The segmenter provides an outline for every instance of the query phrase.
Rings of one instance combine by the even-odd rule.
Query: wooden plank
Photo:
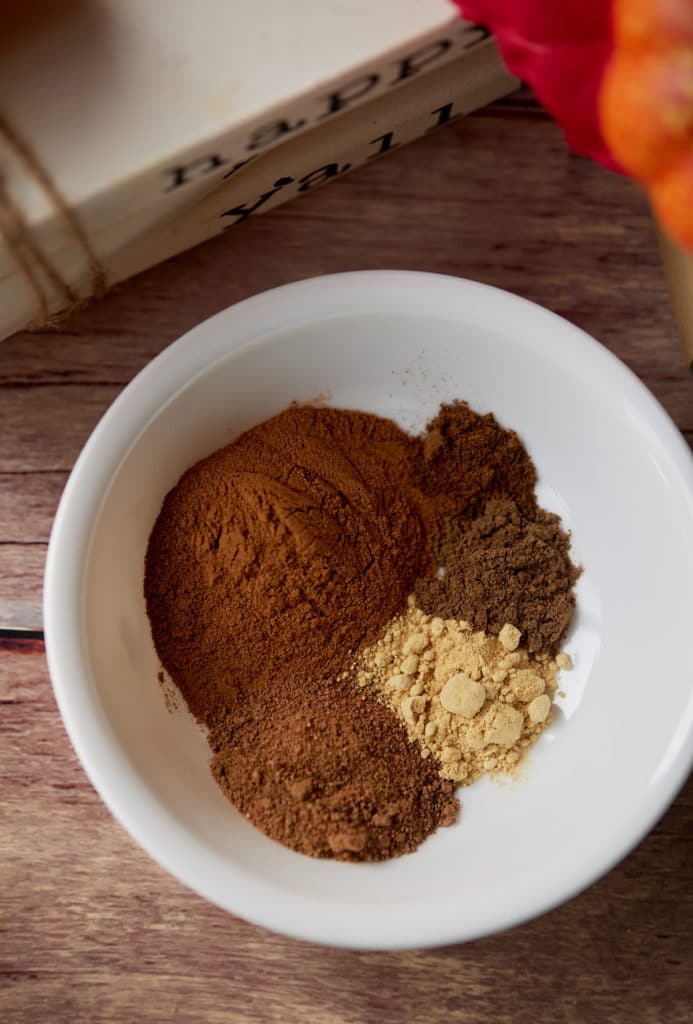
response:
[[[76,384],[57,385],[49,384],[35,387],[18,387],[10,385],[0,388],[0,436],[3,442],[0,454],[0,472],[6,474],[33,471],[57,473],[70,470],[93,428],[121,389],[121,385],[91,384],[87,386]],[[18,507],[18,499],[5,497],[7,502]]]
[[[44,543],[48,541],[54,514],[67,478],[67,472],[30,472],[21,473],[0,473],[0,545],[15,543]]]
[[[25,544],[8,543],[0,545],[0,629],[21,629],[40,630],[42,626],[42,598],[43,576],[47,547],[47,543]]]
[[[42,629],[42,613],[41,609],[43,570],[53,517],[67,477],[67,472],[26,471],[28,472],[0,473],[0,628]],[[35,389],[36,394],[43,389]]]
[[[643,375],[681,374],[682,364],[648,207],[637,186],[586,161],[568,156],[559,129],[551,122],[522,123],[483,115],[452,125],[266,215],[257,218],[116,288],[103,300],[74,315],[60,331],[18,335],[0,345],[0,379],[6,383],[125,383],[159,350],[201,319],[248,295],[301,277],[350,269],[413,268],[467,276],[516,291],[567,316],[604,341]]]
[[[191,1024],[198,1021],[241,1024],[400,1024],[408,1022],[479,1024],[631,1024],[682,1024],[690,1020],[692,940],[690,930],[693,859],[689,856],[693,821],[693,784],[689,784],[657,827],[629,858],[584,894],[545,917],[509,932],[464,946],[423,952],[365,954],[326,949],[283,939],[225,914],[184,889],[151,861],[112,820],[76,762],[53,702],[40,641],[0,641],[0,776],[4,793],[0,806],[0,1000],[3,1020],[15,1024],[59,1024],[75,1021]]]

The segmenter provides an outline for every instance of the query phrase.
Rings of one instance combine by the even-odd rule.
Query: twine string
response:
[[[54,324],[94,297],[102,295],[106,289],[106,274],[94,251],[84,228],[76,214],[64,200],[49,174],[26,143],[4,116],[0,113],[0,135],[45,193],[70,233],[80,246],[89,270],[89,288],[87,294],[79,295],[53,262],[37,243],[24,214],[12,197],[5,178],[0,171],[0,231],[36,301],[36,315],[28,326],[33,329]],[[60,314],[52,315],[44,285],[46,278],[59,295],[61,306]]]

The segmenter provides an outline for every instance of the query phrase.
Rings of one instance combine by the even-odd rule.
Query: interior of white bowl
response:
[[[672,424],[629,372],[576,328],[522,300],[476,284],[429,275],[370,273],[319,279],[267,293],[220,314],[169,348],[132,383],[95,430],[66,489],[51,541],[46,582],[45,617],[50,668],[66,727],[89,775],[113,813],[148,851],[182,881],[221,906],[274,929],[316,941],[358,947],[420,946],[473,938],[539,913],[587,885],[628,850],[657,819],[682,782],[690,765],[693,718],[690,628],[693,621],[693,475],[690,456]],[[565,645],[576,666],[563,676],[558,718],[536,745],[517,781],[483,781],[460,791],[463,806],[459,823],[434,835],[413,855],[373,866],[311,860],[282,848],[248,824],[224,798],[210,775],[207,742],[186,711],[167,711],[143,599],[143,563],[147,540],[164,495],[191,464],[293,401],[320,397],[335,405],[391,415],[405,428],[420,430],[442,401],[460,397],[518,431],[539,469],[541,502],[562,516],[584,571],[578,585],[578,611]]]

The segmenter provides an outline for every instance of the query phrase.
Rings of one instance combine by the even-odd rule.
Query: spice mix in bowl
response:
[[[293,405],[190,468],[166,497],[151,535],[146,556],[145,593],[154,642],[166,672],[209,737],[213,776],[234,805],[269,836],[302,853],[345,860],[377,860],[412,852],[436,827],[456,821],[455,783],[470,783],[482,773],[512,771],[550,720],[559,659],[569,660],[558,650],[575,606],[573,587],[579,572],[568,557],[569,540],[557,517],[536,505],[536,469],[516,434],[500,427],[492,414],[478,415],[463,401],[443,405],[422,436],[407,435],[391,420],[351,410]]]
[[[516,297],[472,283],[433,275],[377,272],[308,280],[249,299],[199,326],[156,358],[120,395],[91,436],[65,488],[49,545],[44,610],[47,654],[56,697],[74,748],[105,803],[145,850],[185,884],[221,907],[267,927],[312,941],[359,948],[419,947],[472,939],[539,914],[587,886],[630,850],[667,807],[689,771],[693,747],[689,638],[693,609],[693,472],[690,455],[669,418],[636,379],[602,347],[570,324]]]

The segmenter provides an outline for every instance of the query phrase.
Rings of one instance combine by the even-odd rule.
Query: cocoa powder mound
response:
[[[417,604],[427,614],[470,622],[475,628],[497,635],[506,623],[518,628],[529,652],[556,652],[575,608],[573,588],[581,570],[573,565],[569,556],[570,538],[560,527],[560,517],[541,509],[534,510],[531,517],[526,517],[512,500],[493,500],[488,502],[483,514],[470,523],[459,517],[448,520],[437,539],[437,555],[446,575],[440,577],[418,579],[415,589]]]
[[[349,861],[377,861],[411,852],[438,827],[454,822],[458,808],[453,783],[440,778],[434,758],[424,759],[392,712],[372,697],[360,696],[351,679],[315,683],[305,678],[290,688],[279,688],[263,702],[255,695],[243,706],[242,714],[217,725],[209,738],[213,750],[212,771],[223,791],[246,818],[270,837],[299,852],[312,856]]]
[[[536,469],[515,431],[503,429],[492,414],[479,415],[464,402],[456,401],[442,406],[437,415],[428,423],[423,442],[423,465],[418,465],[419,485],[440,516],[456,515],[474,519],[491,498],[510,498],[525,515],[532,515],[537,507],[534,491],[536,483]]]
[[[243,434],[236,441],[193,466],[166,497],[148,543],[145,571],[145,596],[156,650],[196,718],[208,725],[255,691],[281,688],[300,678],[320,679],[339,672],[362,645],[375,641],[385,623],[402,608],[416,577],[430,570],[431,558],[418,497],[408,486],[414,460],[420,456],[420,442],[406,435],[391,421],[359,412],[295,406]]]

